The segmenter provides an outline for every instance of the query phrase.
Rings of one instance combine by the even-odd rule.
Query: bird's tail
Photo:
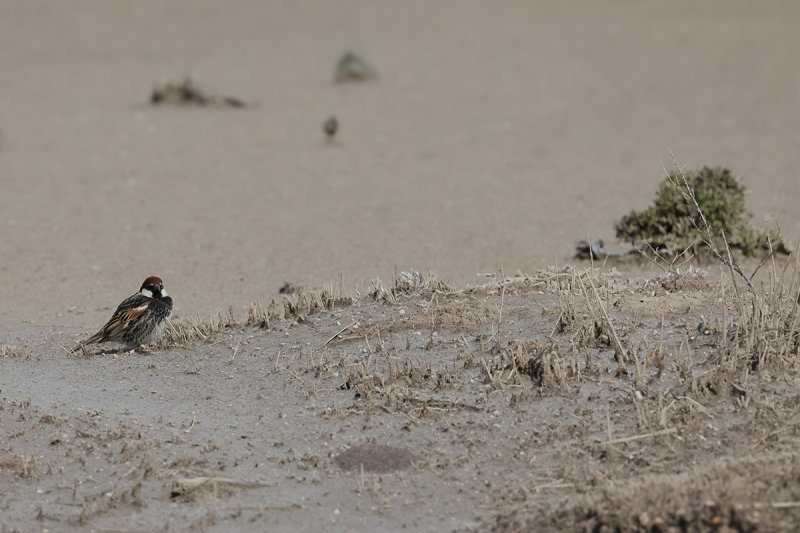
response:
[[[102,338],[102,330],[87,339],[82,341],[75,346],[71,351],[71,353],[75,353],[83,349],[85,346],[99,342]]]

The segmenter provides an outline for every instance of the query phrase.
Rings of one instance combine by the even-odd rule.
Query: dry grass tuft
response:
[[[552,266],[538,270],[535,275],[529,275],[518,271],[514,276],[506,277],[499,281],[494,281],[471,289],[466,292],[481,293],[492,293],[505,289],[508,294],[522,294],[534,291],[556,290],[563,291],[582,290],[582,286],[592,283],[597,286],[607,286],[621,278],[620,272],[615,268],[604,270],[595,267],[581,268],[576,268],[568,265],[562,268]]]
[[[2,344],[0,347],[0,358],[12,358],[24,356],[24,352],[23,348],[15,345],[8,345]]]
[[[42,471],[41,465],[37,461],[35,456],[16,455],[10,458],[0,461],[0,471],[4,470],[13,472],[22,478],[38,478]]]
[[[722,327],[717,333],[721,350],[719,358],[721,366],[735,372],[746,370],[754,371],[770,369],[779,370],[797,370],[800,366],[800,316],[798,308],[800,280],[800,258],[796,258],[789,283],[783,281],[774,268],[774,261],[768,281],[757,291],[739,290],[736,277],[732,276],[734,291],[728,293],[730,306],[737,311],[730,320],[725,318]]]
[[[436,274],[430,271],[425,274],[412,270],[401,272],[396,276],[392,287],[386,287],[380,279],[376,278],[372,281],[367,289],[367,295],[377,301],[381,300],[390,305],[396,303],[396,297],[401,294],[409,294],[430,295],[434,293],[438,293],[443,294],[452,292],[453,289],[443,281],[439,280]]]
[[[708,279],[708,273],[705,269],[695,268],[691,264],[683,273],[679,267],[669,271],[663,276],[645,283],[646,288],[652,287],[656,295],[660,295],[664,293],[672,293],[684,291],[705,291],[711,289],[711,284]]]
[[[198,315],[192,318],[180,318],[168,321],[168,325],[160,340],[155,345],[156,349],[166,349],[176,347],[185,347],[191,343],[198,342],[210,342],[214,335],[224,328],[233,328],[241,325],[235,321],[232,308],[229,308],[227,315],[221,311],[216,315],[212,315],[204,319]]]
[[[158,349],[165,349],[175,347],[184,347],[193,342],[210,342],[216,334],[222,330],[237,329],[254,326],[270,330],[275,321],[287,319],[303,322],[307,316],[339,306],[352,305],[353,298],[342,296],[340,291],[329,289],[303,289],[284,295],[282,302],[282,310],[273,299],[265,310],[257,301],[250,305],[243,321],[238,321],[235,317],[232,306],[226,311],[204,318],[200,316],[170,320],[162,338],[153,346]]]
[[[312,289],[302,288],[283,294],[282,305],[282,313],[274,300],[265,311],[257,302],[251,305],[248,311],[245,325],[251,326],[255,325],[265,329],[271,329],[272,321],[284,319],[290,319],[302,322],[306,317],[322,311],[350,305],[353,303],[353,298],[343,296],[342,291],[330,287],[322,289]]]
[[[282,317],[278,311],[275,300],[273,299],[267,309],[263,309],[258,301],[249,306],[245,321],[246,326],[257,326],[263,329],[271,329],[273,321],[281,319]]]
[[[525,340],[523,341],[511,341],[504,347],[495,346],[493,352],[501,355],[500,360],[494,363],[495,371],[502,369],[507,371],[507,380],[520,375],[528,376],[536,387],[545,388],[557,388],[565,386],[570,378],[578,374],[577,366],[566,363],[559,351],[559,346],[552,342],[545,342],[534,340]]]

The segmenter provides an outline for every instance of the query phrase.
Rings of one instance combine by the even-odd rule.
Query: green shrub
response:
[[[728,169],[723,167],[705,168],[685,173],[686,184],[679,171],[673,172],[660,183],[654,204],[642,211],[633,211],[616,222],[615,226],[618,237],[631,242],[636,246],[642,246],[648,243],[655,249],[666,254],[677,254],[688,248],[695,248],[709,237],[719,250],[725,249],[721,233],[723,229],[729,245],[740,250],[746,255],[753,255],[757,249],[769,249],[769,238],[775,247],[780,239],[777,231],[768,230],[759,232],[749,226],[750,217],[745,208],[745,189]],[[691,197],[691,191],[710,228],[708,232]]]

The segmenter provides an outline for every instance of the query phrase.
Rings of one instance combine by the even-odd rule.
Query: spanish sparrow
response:
[[[118,307],[111,318],[100,331],[77,345],[73,350],[74,352],[90,344],[113,341],[126,344],[126,350],[135,348],[143,344],[151,343],[159,337],[166,325],[166,321],[171,315],[173,305],[172,298],[168,296],[161,279],[152,275],[146,279],[137,293],[124,300]]]

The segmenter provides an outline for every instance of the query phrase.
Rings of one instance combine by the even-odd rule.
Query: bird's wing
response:
[[[145,312],[150,304],[150,302],[145,302],[136,307],[132,307],[116,312],[102,330],[105,338],[115,338],[124,331],[129,329],[132,324],[138,320],[141,315]]]
[[[94,335],[80,344],[85,345],[108,340],[117,340],[121,339],[123,332],[145,312],[153,300],[139,293],[131,296],[122,302],[115,311],[110,320],[105,324],[103,328]]]

